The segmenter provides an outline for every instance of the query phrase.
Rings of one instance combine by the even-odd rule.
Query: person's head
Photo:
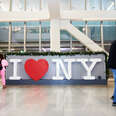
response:
[[[0,60],[4,59],[4,58],[2,54],[0,54]]]

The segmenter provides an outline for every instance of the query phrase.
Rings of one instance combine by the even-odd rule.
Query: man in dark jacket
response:
[[[114,93],[112,97],[113,101],[113,104],[111,105],[116,106],[116,40],[114,41],[113,41],[112,45],[111,45],[109,53],[109,57],[108,62],[109,68],[111,68],[113,74],[115,85],[114,89]]]

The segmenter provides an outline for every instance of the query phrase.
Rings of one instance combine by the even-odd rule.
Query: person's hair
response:
[[[0,53],[0,58],[1,60],[4,59],[3,55],[1,54]]]

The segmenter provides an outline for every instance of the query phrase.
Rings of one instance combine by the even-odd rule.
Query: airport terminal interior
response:
[[[89,52],[87,51],[96,52],[103,52],[108,55],[111,44],[116,38],[116,0],[0,0],[0,53],[6,54],[9,53],[23,53],[27,52],[31,53],[62,52]],[[11,85],[7,85],[7,89],[2,89],[2,85],[0,80],[0,116],[19,116],[23,115],[28,116],[78,116],[110,116],[108,115],[115,116],[116,114],[116,107],[113,107],[111,97],[113,94],[114,82],[113,77],[111,72],[107,81],[107,84],[99,85],[94,84],[90,85],[62,85]]]

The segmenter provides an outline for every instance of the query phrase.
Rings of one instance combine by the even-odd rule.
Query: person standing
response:
[[[116,106],[116,40],[112,42],[109,53],[108,63],[109,67],[111,70],[113,74],[114,80],[114,92],[112,97],[113,101],[112,105],[115,106]]]
[[[0,55],[0,74],[2,81],[3,89],[6,88],[6,84],[5,75],[6,68],[8,65],[7,59],[6,61],[1,53]]]

